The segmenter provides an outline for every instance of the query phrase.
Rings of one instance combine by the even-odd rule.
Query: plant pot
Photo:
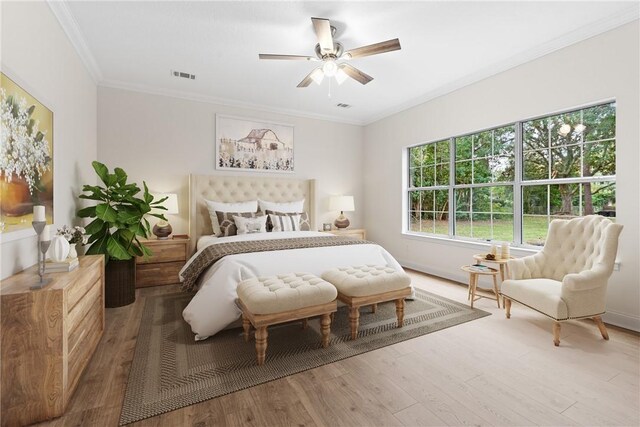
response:
[[[105,266],[105,306],[109,308],[125,306],[135,302],[135,258],[124,261],[111,259]]]
[[[32,200],[27,181],[13,173],[12,175],[11,182],[7,182],[6,177],[3,172],[0,176],[0,199],[1,203],[0,207],[3,215],[10,217],[22,216],[31,212],[33,208]]]

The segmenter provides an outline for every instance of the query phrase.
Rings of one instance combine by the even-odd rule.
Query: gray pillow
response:
[[[310,231],[311,229],[308,213],[304,212],[294,213],[289,213],[277,212],[269,210],[265,210],[267,215],[271,214],[288,216],[299,215],[301,216],[300,221],[300,231]],[[271,232],[273,228],[270,217],[267,220],[267,232]]]
[[[246,218],[254,218],[265,215],[261,212],[245,212],[241,213],[235,212],[224,212],[216,211],[216,216],[218,220],[220,227],[221,233],[219,237],[225,237],[230,236],[237,235],[237,228],[233,216],[238,216]]]

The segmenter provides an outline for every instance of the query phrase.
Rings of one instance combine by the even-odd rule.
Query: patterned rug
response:
[[[361,309],[359,335],[357,340],[351,342],[347,307],[339,307],[331,327],[330,348],[322,349],[318,320],[310,319],[308,329],[302,330],[300,322],[269,327],[268,345],[265,366],[256,366],[255,341],[247,343],[243,340],[241,328],[223,331],[204,341],[195,342],[189,326],[182,318],[182,312],[189,300],[190,296],[180,293],[147,298],[142,318],[120,419],[120,425],[127,424],[323,365],[446,328],[484,317],[491,314],[416,288],[416,300],[406,302],[404,328],[395,328],[396,316],[394,303],[379,304],[377,312],[373,315],[368,308]]]

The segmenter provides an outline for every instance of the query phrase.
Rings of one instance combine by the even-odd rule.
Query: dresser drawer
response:
[[[102,287],[101,280],[97,280],[85,295],[80,302],[73,307],[68,313],[67,319],[67,329],[68,333],[72,333],[76,327],[88,313],[94,309],[94,307],[98,306],[102,307]]]
[[[162,285],[173,284],[180,282],[178,274],[181,269],[184,265],[184,261],[177,262],[171,262],[147,264],[143,264],[136,266],[136,287],[142,287]]]
[[[92,310],[69,337],[68,370],[68,387],[73,393],[82,373],[89,362],[99,341],[102,334],[102,308],[99,304],[94,310]]]
[[[185,261],[187,257],[186,249],[187,245],[183,242],[177,242],[165,241],[161,244],[155,244],[146,242],[142,242],[153,252],[153,255],[149,257],[136,257],[136,264],[158,263],[162,262]]]
[[[82,271],[80,277],[67,290],[67,310],[70,312],[83,297],[99,279],[102,275],[102,262],[92,268]],[[100,282],[97,286],[103,286]]]

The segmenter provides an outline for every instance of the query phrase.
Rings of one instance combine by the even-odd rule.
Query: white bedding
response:
[[[190,325],[197,341],[202,340],[217,333],[239,318],[241,314],[235,303],[237,297],[236,288],[239,282],[248,278],[294,272],[308,272],[319,276],[326,270],[341,266],[375,264],[380,265],[387,265],[402,272],[402,267],[384,248],[375,244],[335,246],[240,254],[227,256],[215,263],[202,274],[198,282],[199,290],[183,312],[183,317]],[[277,239],[303,237],[330,237],[330,234],[312,231],[298,232],[265,233],[249,234],[219,238],[208,236],[201,237],[197,244],[198,252],[186,264],[181,273],[207,245],[236,241]]]

